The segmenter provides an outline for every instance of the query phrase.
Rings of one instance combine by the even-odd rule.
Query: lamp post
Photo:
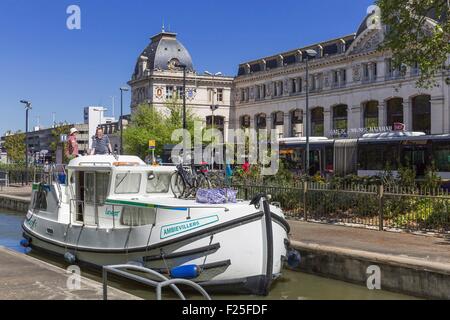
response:
[[[214,111],[218,109],[220,107],[219,106],[214,104],[214,96],[217,94],[215,86],[215,77],[223,74],[221,72],[217,72],[213,74],[212,73],[208,71],[204,71],[205,74],[211,76],[212,78],[213,89],[212,90],[211,101],[212,103],[210,107],[211,111],[212,111],[211,128],[214,129],[214,123],[215,125],[214,118]],[[214,167],[214,156],[215,148],[213,147],[211,151],[211,169],[215,168]]]
[[[22,100],[19,102],[25,105],[26,115],[25,134],[25,164],[26,168],[25,173],[26,183],[28,186],[28,143],[27,139],[29,118],[29,111],[32,109],[31,102],[26,100]]]
[[[120,155],[124,154],[123,153],[123,93],[124,91],[128,91],[130,90],[126,87],[120,87],[121,100],[120,115],[120,120],[119,118],[120,124],[119,122],[120,128]]]
[[[183,100],[183,114],[182,118],[183,126],[183,163],[185,162],[186,158],[186,140],[185,131],[187,130],[186,109],[186,70],[187,66],[184,64],[178,64],[174,67],[181,68],[183,71],[183,94],[182,92]]]
[[[306,124],[305,128],[306,134],[306,157],[305,170],[308,175],[309,175],[310,160],[310,151],[309,138],[310,134],[309,129],[309,66],[308,61],[309,63],[309,57],[314,57],[318,54],[315,50],[309,49],[307,50],[306,51]]]

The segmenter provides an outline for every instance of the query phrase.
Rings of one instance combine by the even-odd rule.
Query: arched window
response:
[[[214,118],[214,129],[218,129],[223,132],[224,126],[224,117],[222,116],[215,115]],[[207,127],[212,127],[212,115],[206,117],[206,123]]]
[[[284,125],[284,113],[281,111],[273,113],[273,123],[274,127],[281,125]]]
[[[348,127],[347,112],[347,105],[338,105],[334,107],[333,108],[333,129],[336,130],[342,130],[346,131]]]
[[[275,112],[272,114],[273,120],[273,128],[277,130],[279,139],[280,138],[282,138],[284,133],[284,113],[281,111],[277,111],[279,112]]]
[[[249,115],[243,115],[245,116],[241,116],[240,121],[240,127],[243,128],[250,128],[250,125],[251,119]]]
[[[264,114],[260,114],[256,115],[256,128],[259,129],[266,129],[267,126],[266,121],[266,114],[262,113]]]
[[[365,128],[376,127],[380,126],[379,125],[378,114],[378,105],[379,105],[378,101],[370,101],[364,104],[364,111],[363,109],[364,114],[363,119],[364,119],[363,123]]]
[[[431,133],[431,97],[428,95],[421,95],[413,98],[412,101],[412,125],[413,131],[420,131],[429,134]]]
[[[292,111],[291,112],[291,136],[295,137],[299,137],[303,135],[303,111],[300,109],[296,109]]]
[[[395,98],[388,100],[386,105],[387,109],[386,108],[387,118],[387,126],[393,127],[395,122],[396,123],[404,123],[403,114],[403,99],[401,98]]]
[[[311,110],[311,135],[314,136],[324,136],[324,111],[322,107],[317,107]]]

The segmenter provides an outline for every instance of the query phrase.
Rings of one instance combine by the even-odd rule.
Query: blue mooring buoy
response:
[[[71,254],[73,253],[67,252],[64,254],[64,258],[67,263],[71,264],[75,263],[76,259],[75,255]]]
[[[23,240],[20,240],[20,246],[25,247],[23,248],[27,248],[31,245],[30,244],[29,240],[25,239],[21,239]]]
[[[287,262],[290,268],[298,268],[301,262],[301,256],[299,252],[296,250],[292,249],[288,251],[287,258]]]
[[[175,267],[170,270],[170,274],[171,278],[175,278],[190,279],[197,278],[200,273],[200,268],[196,265],[183,265],[185,266],[181,266]]]

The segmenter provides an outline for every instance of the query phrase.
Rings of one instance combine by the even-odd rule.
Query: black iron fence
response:
[[[6,168],[0,169],[0,185],[5,186],[15,186],[29,184],[29,183],[43,181],[44,177],[49,175],[52,169],[50,167],[46,169],[42,167],[31,167],[27,170],[24,168]]]
[[[445,233],[450,233],[450,196],[448,191],[438,190],[402,188],[371,185],[357,185],[339,186],[323,183],[303,182],[293,186],[277,186],[232,184],[238,191],[238,197],[242,199],[250,199],[258,193],[271,194],[273,202],[279,202],[285,213],[289,217],[309,221],[328,223],[339,223],[372,227],[382,230],[400,229],[414,231]]]

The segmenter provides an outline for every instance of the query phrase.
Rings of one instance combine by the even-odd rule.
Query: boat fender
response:
[[[200,272],[200,268],[196,265],[182,265],[184,266],[179,266],[175,267],[170,270],[170,274],[171,278],[172,278],[193,279],[199,276]]]
[[[25,247],[23,248],[28,248],[30,245],[30,241],[27,239],[23,239],[21,240],[20,241],[20,246]]]
[[[301,262],[301,257],[300,253],[296,250],[292,249],[290,249],[287,255],[287,262],[290,268],[298,268]]]
[[[64,254],[64,258],[67,263],[71,264],[75,263],[76,259],[75,255],[69,252],[67,252]]]

